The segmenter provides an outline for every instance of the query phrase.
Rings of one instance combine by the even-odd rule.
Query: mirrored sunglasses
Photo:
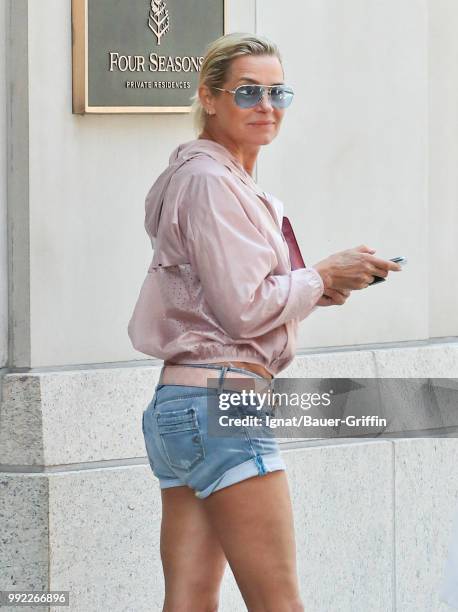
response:
[[[286,108],[291,104],[294,94],[293,90],[289,86],[283,85],[276,85],[268,86],[253,84],[240,85],[234,90],[229,90],[216,87],[214,88],[234,94],[234,101],[240,108],[250,108],[255,106],[261,102],[266,90],[268,91],[272,106],[278,108]]]

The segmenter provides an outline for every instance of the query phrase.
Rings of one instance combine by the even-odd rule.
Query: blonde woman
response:
[[[193,114],[198,137],[177,147],[147,195],[145,226],[154,246],[154,255],[128,328],[134,348],[165,361],[152,401],[143,414],[142,426],[150,465],[159,482],[162,496],[161,555],[165,580],[164,612],[208,612],[217,610],[221,580],[228,562],[249,612],[287,612],[304,610],[298,584],[292,509],[284,463],[275,438],[261,439],[245,428],[239,437],[224,438],[208,435],[208,408],[218,409],[210,400],[231,389],[232,378],[272,386],[274,377],[294,359],[298,324],[318,306],[342,305],[352,290],[367,287],[375,275],[386,277],[389,270],[399,270],[399,265],[374,257],[374,250],[363,246],[334,254],[311,267],[291,270],[288,248],[281,232],[283,204],[256,184],[252,176],[259,148],[269,144],[277,135],[294,92],[286,82],[277,45],[263,37],[239,32],[221,37],[207,47],[193,104]],[[245,408],[236,408],[236,414],[243,415]],[[216,387],[206,386],[211,378]]]

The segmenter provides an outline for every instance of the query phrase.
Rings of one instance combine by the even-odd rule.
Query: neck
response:
[[[234,142],[225,135],[220,133],[216,134],[212,129],[206,126],[198,138],[201,139],[207,139],[212,140],[220,144],[230,151],[243,167],[250,176],[253,176],[254,167],[259,152],[260,146],[258,145],[250,145],[242,146],[239,144]]]

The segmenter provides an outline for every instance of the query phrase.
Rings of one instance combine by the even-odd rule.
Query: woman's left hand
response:
[[[351,290],[347,289],[336,290],[329,287],[326,290],[326,294],[323,294],[319,300],[318,299],[317,305],[323,306],[342,305],[344,304],[350,295]]]

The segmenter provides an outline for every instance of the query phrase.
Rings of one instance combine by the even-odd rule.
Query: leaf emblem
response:
[[[151,0],[151,9],[149,13],[148,25],[157,38],[158,45],[159,45],[162,37],[169,29],[169,19],[168,10],[164,1],[165,0]]]

